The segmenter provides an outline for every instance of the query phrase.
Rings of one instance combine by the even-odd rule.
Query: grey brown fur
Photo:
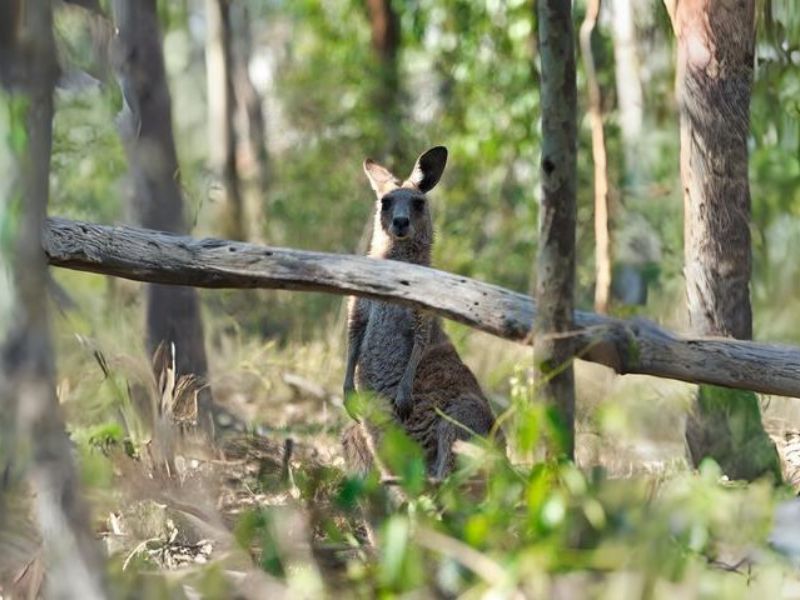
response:
[[[439,478],[447,474],[453,467],[452,445],[458,439],[468,439],[472,434],[489,435],[494,427],[494,417],[475,377],[462,361],[437,319],[420,310],[364,298],[351,298],[348,315],[348,349],[344,391],[346,395],[355,390],[375,393],[391,401],[395,415],[410,436],[423,447],[430,472]],[[419,157],[409,178],[402,182],[385,168],[368,159],[363,166],[377,197],[375,221],[369,256],[430,266],[433,238],[432,221],[425,193],[438,183],[446,163],[447,150],[436,146]],[[357,424],[350,427],[342,437],[348,467],[360,472],[368,471],[372,465],[371,440],[365,438],[375,433],[374,429]]]

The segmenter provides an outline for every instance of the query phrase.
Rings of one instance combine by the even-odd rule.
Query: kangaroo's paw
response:
[[[354,386],[348,386],[346,383],[343,389],[343,401],[344,407],[349,416],[357,423],[360,422],[359,414],[355,407],[357,406],[356,390],[355,390]]]
[[[355,392],[355,387],[354,378],[350,376],[347,376],[343,384],[343,394],[345,398],[351,393]]]
[[[409,416],[412,406],[412,397],[411,386],[407,386],[400,384],[395,400],[395,406],[397,414],[403,420]]]

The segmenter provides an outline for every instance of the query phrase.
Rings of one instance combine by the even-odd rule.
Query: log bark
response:
[[[538,391],[544,400],[554,408],[559,417],[562,436],[548,450],[549,454],[564,455],[571,459],[574,455],[574,417],[575,389],[572,363],[574,340],[558,335],[573,329],[575,268],[576,188],[577,105],[576,72],[571,4],[562,0],[539,0],[537,4],[539,45],[541,65],[542,147],[540,175],[542,194],[539,210],[539,242],[536,266],[536,298],[540,309],[535,321],[536,341],[534,347],[534,365]]]
[[[279,248],[215,239],[199,239],[125,226],[107,226],[53,218],[47,221],[42,245],[51,265],[153,283],[210,288],[276,289],[364,296],[426,309],[436,314],[508,340],[532,343],[530,334],[537,311],[535,303],[530,297],[504,288],[427,267],[365,257]],[[769,394],[800,397],[800,348],[719,338],[682,338],[645,319],[623,320],[575,310],[573,331],[564,333],[575,340],[580,358],[608,366],[620,374],[633,373],[675,379],[693,383],[707,383]]]

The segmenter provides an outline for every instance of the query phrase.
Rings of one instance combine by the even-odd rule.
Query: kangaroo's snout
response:
[[[394,217],[392,221],[392,233],[395,237],[399,239],[403,239],[409,236],[410,232],[410,219],[407,217]]]

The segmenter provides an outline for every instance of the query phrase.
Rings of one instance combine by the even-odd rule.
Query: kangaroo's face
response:
[[[415,232],[424,229],[430,218],[427,206],[427,200],[424,194],[417,190],[401,187],[388,193],[379,199],[379,206],[381,225],[384,231],[388,233],[395,240],[402,240],[415,237]]]
[[[402,181],[384,167],[369,159],[364,162],[364,170],[377,197],[376,214],[382,229],[392,240],[399,241],[414,239],[417,234],[430,232],[430,213],[428,209],[428,201],[425,194],[437,184],[447,162],[447,149],[440,146],[431,149],[421,155],[416,162],[408,179]]]

